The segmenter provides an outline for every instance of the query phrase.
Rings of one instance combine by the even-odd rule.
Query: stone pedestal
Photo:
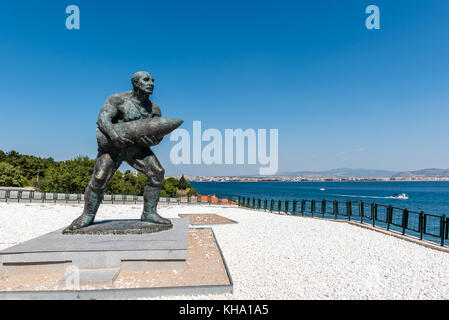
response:
[[[172,219],[173,228],[169,230],[159,231],[159,227],[141,223],[135,220],[111,221],[103,221],[74,234],[62,234],[62,229],[12,247],[0,252],[0,260],[3,266],[3,272],[5,276],[16,274],[28,274],[58,272],[66,274],[60,281],[66,284],[71,282],[82,285],[91,284],[112,284],[120,271],[125,270],[136,271],[181,270],[185,268],[187,254],[189,219]]]

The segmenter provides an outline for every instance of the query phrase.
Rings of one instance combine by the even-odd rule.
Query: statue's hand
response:
[[[145,137],[140,138],[140,142],[145,145],[148,146],[155,146],[159,144],[161,142],[154,136],[150,136],[152,137],[143,136]]]
[[[117,148],[123,149],[130,145],[134,144],[134,142],[133,141],[126,138],[122,136],[117,135],[116,137],[112,138],[112,140],[114,144]]]

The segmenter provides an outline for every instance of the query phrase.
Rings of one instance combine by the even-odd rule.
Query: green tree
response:
[[[190,189],[187,193],[187,194],[189,197],[193,196],[197,196],[199,195],[197,189],[192,189],[194,188]]]
[[[83,193],[90,180],[95,164],[95,160],[91,160],[87,157],[82,157],[80,156],[75,159],[58,163],[47,170],[45,176],[46,177],[44,191],[51,192],[60,192]]]
[[[26,186],[30,184],[39,191],[56,192],[64,192],[83,193],[91,177],[95,162],[87,157],[78,157],[72,160],[60,162],[56,162],[53,158],[43,158],[27,155],[23,155],[14,150],[7,153],[0,150],[0,163],[3,162],[1,169],[2,175],[2,180],[0,180],[0,185],[11,186]],[[112,178],[107,187],[106,192],[118,194],[133,194],[142,195],[144,191],[147,181],[147,177],[139,173],[134,173],[128,170],[124,173],[117,171]],[[198,193],[183,176],[178,180],[174,178],[169,178],[164,181],[162,192],[162,196],[197,195]]]
[[[45,176],[45,173],[48,168],[54,165],[54,159],[50,158],[45,159],[33,156],[26,155],[22,155],[17,152],[13,150],[6,154],[2,150],[0,153],[0,162],[4,161],[21,170],[23,175],[29,180],[38,179]]]
[[[162,195],[165,196],[175,197],[177,194],[177,193],[179,182],[177,179],[173,178],[167,178],[169,179],[165,179],[164,182],[162,190]]]
[[[5,162],[0,162],[0,186],[13,187],[24,187],[29,185],[29,182],[23,174],[21,170],[18,168],[16,168],[10,164]]]
[[[138,191],[138,192],[135,193],[138,193],[139,195],[143,195],[144,190],[147,184],[147,177],[144,175],[139,173],[137,174],[136,183],[136,187]]]
[[[179,181],[177,179],[173,178],[169,178],[164,181],[164,183],[162,191],[162,196],[168,196],[172,197],[181,196],[189,196],[198,195],[197,189],[193,189],[191,185],[187,181],[184,176],[182,176]]]
[[[123,180],[122,182],[123,173],[119,171],[116,171],[116,172],[111,179],[107,187],[106,192],[109,193],[121,194],[123,189]]]
[[[191,186],[187,181],[184,176],[183,174],[179,181],[178,188],[178,189],[183,190],[187,190],[185,189],[191,188]]]
[[[144,190],[147,180],[146,176],[142,174],[138,173],[137,174],[130,171],[127,171],[124,173],[117,171],[112,178],[107,187],[106,193],[125,194],[132,194],[143,195]]]

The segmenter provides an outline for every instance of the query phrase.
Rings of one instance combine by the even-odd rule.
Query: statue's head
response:
[[[140,71],[140,72],[135,73],[132,78],[132,83],[134,90],[143,92],[151,95],[153,93],[154,87],[154,79],[149,73],[144,71]]]

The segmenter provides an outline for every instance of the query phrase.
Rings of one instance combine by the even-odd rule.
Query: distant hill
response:
[[[449,178],[449,169],[439,169],[435,168],[412,171],[405,171],[399,172],[384,170],[339,168],[326,171],[306,171],[286,172],[279,174],[279,176],[290,177],[315,178],[331,178],[335,179],[342,178],[413,178]]]
[[[397,173],[392,176],[392,178],[401,178],[422,177],[427,177],[438,178],[449,177],[449,169],[439,169],[434,168],[430,169],[425,169],[414,171],[405,171]]]
[[[341,168],[325,171],[305,171],[289,172],[281,173],[280,176],[294,177],[313,178],[369,178],[384,178],[391,177],[394,175],[399,174],[398,172],[385,170],[367,169],[359,169]]]

